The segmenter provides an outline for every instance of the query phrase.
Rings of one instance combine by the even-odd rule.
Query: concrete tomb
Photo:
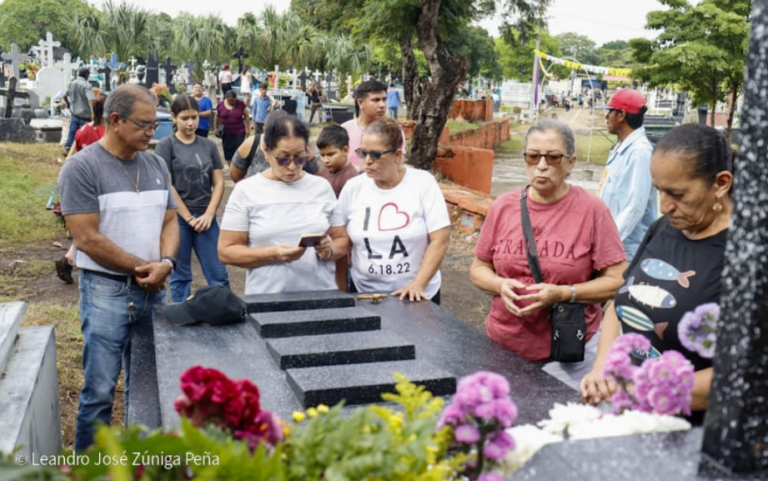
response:
[[[61,450],[59,393],[54,332],[53,326],[29,327],[19,327],[25,312],[25,304],[21,302],[0,303],[0,452],[10,453],[17,449],[30,460],[37,456],[57,454]]]

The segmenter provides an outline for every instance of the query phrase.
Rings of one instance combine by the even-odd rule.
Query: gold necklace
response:
[[[136,163],[137,161],[137,169],[136,179],[135,183],[125,168],[115,156],[109,150],[105,149],[111,155],[114,160],[122,170],[131,183],[134,185],[135,191],[136,193],[140,193],[140,187],[139,189],[140,181],[140,157],[137,152]]]

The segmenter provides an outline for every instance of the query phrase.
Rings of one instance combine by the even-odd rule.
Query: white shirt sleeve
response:
[[[240,232],[248,232],[250,227],[249,210],[247,204],[247,197],[246,193],[242,187],[246,182],[241,182],[236,184],[227,204],[225,210],[221,224],[221,230]]]
[[[450,219],[444,197],[436,180],[430,175],[424,177],[427,183],[421,198],[426,219],[425,220],[428,232],[434,232],[450,225]]]

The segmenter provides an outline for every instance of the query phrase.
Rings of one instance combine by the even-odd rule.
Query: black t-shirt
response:
[[[641,359],[657,357],[666,350],[676,350],[692,362],[696,371],[712,366],[712,361],[686,349],[681,343],[678,336],[678,324],[684,314],[705,303],[719,302],[722,288],[721,281],[727,237],[727,230],[702,240],[690,240],[682,232],[672,227],[665,216],[651,226],[635,257],[624,275],[625,281],[614,301],[623,334],[636,333],[648,338],[653,346],[648,353],[633,353],[634,357]]]

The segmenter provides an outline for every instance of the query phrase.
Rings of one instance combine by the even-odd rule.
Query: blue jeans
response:
[[[214,217],[209,230],[202,232],[197,232],[181,217],[177,216],[180,232],[180,241],[177,264],[176,268],[170,277],[170,289],[172,302],[184,302],[191,293],[192,272],[191,267],[191,255],[193,247],[201,266],[203,273],[209,285],[218,285],[229,287],[228,274],[226,268],[219,260],[217,248],[219,233],[219,225]],[[201,214],[191,214],[198,218]]]
[[[90,119],[86,119],[82,118],[72,115],[70,118],[70,126],[68,135],[65,147],[67,151],[70,149],[74,141],[75,135],[78,129],[90,121]]]
[[[398,119],[398,107],[389,107],[390,117],[396,120]]]
[[[125,394],[126,414],[128,410],[130,377],[130,343],[132,331],[140,326],[152,323],[152,311],[154,306],[164,304],[165,290],[152,293],[135,285],[133,281],[123,282],[104,277],[87,270],[81,270],[79,288],[80,293],[79,310],[84,341],[83,358],[84,384],[80,394],[77,418],[75,447],[77,451],[83,451],[93,444],[94,424],[98,422],[110,425],[115,388],[122,365],[125,370]]]

